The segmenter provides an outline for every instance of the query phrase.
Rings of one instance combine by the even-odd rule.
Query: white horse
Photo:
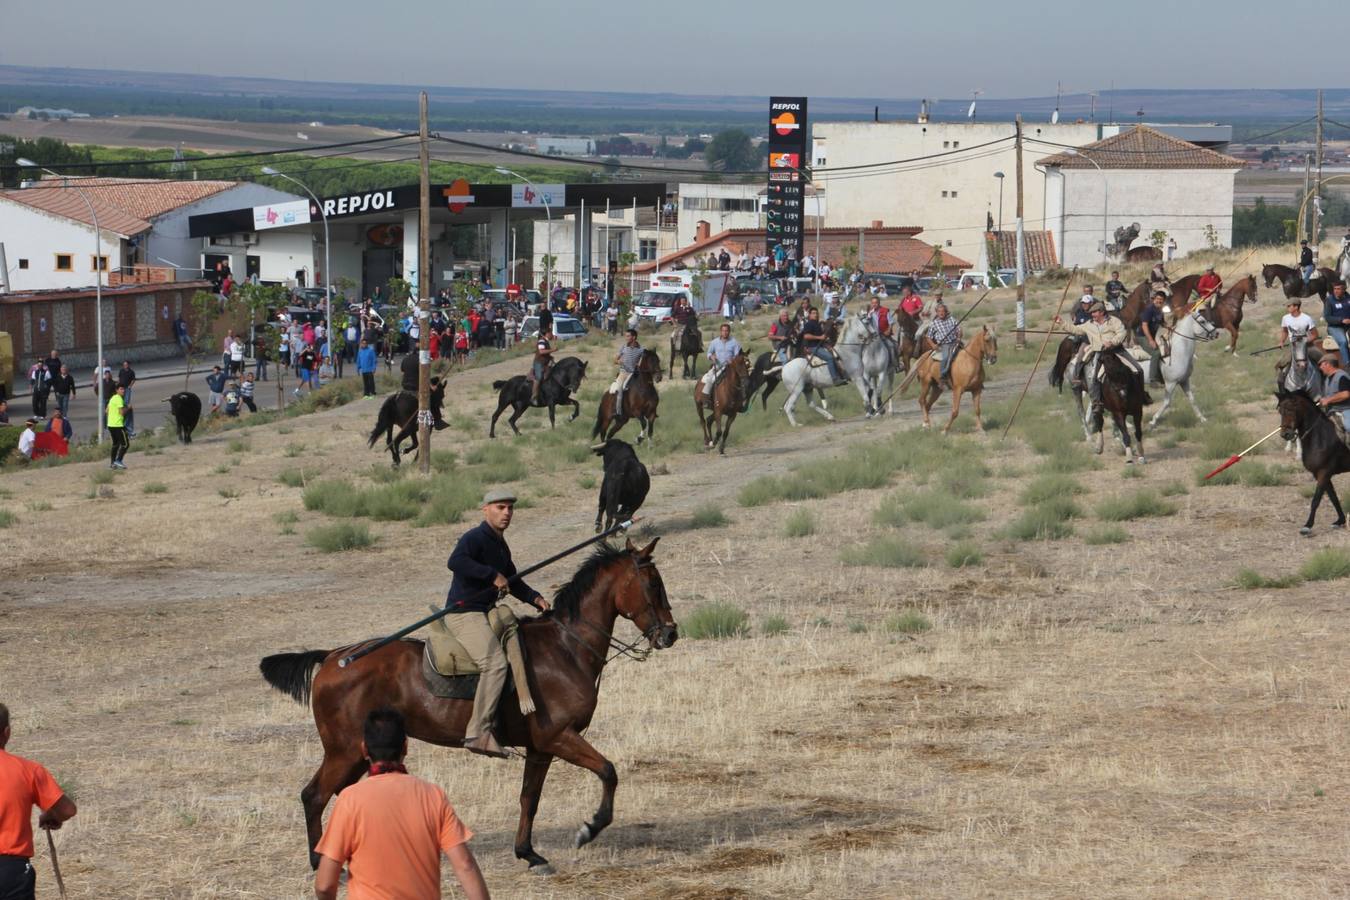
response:
[[[779,374],[788,391],[783,409],[793,427],[800,426],[794,415],[794,409],[798,399],[805,393],[810,407],[828,420],[834,421],[835,417],[828,411],[823,390],[835,386],[829,370],[823,361],[816,359],[813,366],[813,357],[800,357],[791,360],[783,366],[770,370],[766,374]],[[820,405],[816,404],[811,395],[812,389],[820,395]]]
[[[1290,331],[1290,360],[1287,366],[1277,365],[1277,390],[1302,391],[1314,397],[1320,396],[1322,389],[1322,376],[1317,366],[1323,354],[1320,348],[1310,348],[1308,344],[1308,333]],[[1297,435],[1294,439],[1285,442],[1285,450],[1295,456],[1301,456],[1301,441]]]
[[[1338,260],[1338,272],[1340,279],[1350,285],[1350,244],[1343,241],[1341,253]]]
[[[892,344],[878,333],[868,313],[862,311],[855,315],[845,317],[843,329],[835,346],[843,369],[858,390],[869,418],[882,412],[881,406],[882,398],[891,393],[896,350]],[[887,403],[886,412],[893,414],[893,399]]]
[[[1162,405],[1149,421],[1149,429],[1153,428],[1170,407],[1176,387],[1181,387],[1201,424],[1207,420],[1196,403],[1191,383],[1198,343],[1212,341],[1218,334],[1218,328],[1196,311],[1180,318],[1176,324],[1169,330],[1166,338],[1169,348],[1169,355],[1162,360],[1160,370],[1165,386],[1165,395]]]

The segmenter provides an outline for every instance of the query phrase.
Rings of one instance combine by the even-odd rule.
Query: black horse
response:
[[[1341,440],[1335,425],[1326,413],[1304,391],[1288,391],[1281,388],[1276,395],[1280,417],[1281,435],[1286,441],[1300,440],[1302,448],[1301,460],[1303,465],[1317,480],[1307,520],[1299,533],[1305,536],[1311,534],[1316,513],[1324,494],[1328,496],[1337,514],[1337,518],[1332,524],[1333,528],[1345,528],[1346,517],[1332,482],[1333,476],[1350,470],[1350,451]]]
[[[1141,464],[1146,462],[1143,448],[1141,423],[1143,408],[1153,402],[1142,381],[1115,353],[1105,352],[1097,354],[1103,369],[1100,387],[1101,400],[1084,407],[1085,387],[1080,383],[1073,384],[1073,393],[1084,428],[1085,438],[1091,443],[1096,435],[1094,451],[1099,454],[1104,450],[1104,429],[1105,414],[1109,412],[1125,453],[1127,464],[1136,460]],[[1069,337],[1061,343],[1055,364],[1049,375],[1050,385],[1062,390],[1065,374],[1078,345]],[[1133,419],[1134,442],[1130,440],[1128,419]]]
[[[704,351],[702,335],[695,318],[691,315],[684,324],[676,326],[670,337],[670,348],[671,352],[669,376],[673,379],[674,367],[677,355],[681,360],[682,366],[682,377],[688,379],[697,377],[697,361]]]
[[[588,364],[576,357],[564,357],[553,365],[540,388],[540,405],[547,407],[551,429],[555,424],[555,409],[557,405],[572,405],[573,411],[568,421],[573,421],[579,416],[580,408],[578,402],[570,395],[579,392]],[[491,419],[489,435],[495,439],[495,426],[498,419],[508,406],[513,407],[513,414],[507,421],[516,435],[521,434],[515,423],[531,405],[531,387],[528,376],[518,375],[509,379],[494,381],[493,388],[499,390],[499,405]]]
[[[760,353],[752,368],[745,395],[746,399],[742,413],[748,412],[756,393],[762,388],[761,400],[763,409],[767,410],[767,399],[781,381],[780,371],[781,365],[772,350]]]
[[[387,397],[381,407],[376,425],[368,440],[368,447],[373,447],[380,436],[385,435],[387,449],[392,453],[394,468],[400,465],[400,446],[404,440],[411,438],[411,444],[406,452],[412,452],[418,449],[418,398],[416,392],[400,391]],[[435,430],[441,430],[449,426],[442,418],[442,407],[444,399],[445,385],[437,376],[431,379],[430,407]]]

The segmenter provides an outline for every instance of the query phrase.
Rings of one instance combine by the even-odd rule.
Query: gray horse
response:
[[[859,392],[869,418],[882,413],[882,400],[890,393],[895,369],[896,351],[893,343],[878,332],[866,310],[845,318],[843,329],[835,346],[842,367]],[[885,411],[893,414],[893,399],[887,401]]]

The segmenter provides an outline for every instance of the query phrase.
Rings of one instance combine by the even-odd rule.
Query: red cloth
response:
[[[61,435],[54,432],[44,431],[35,433],[35,440],[32,455],[32,460],[37,460],[49,455],[67,456],[69,451],[67,442]]]

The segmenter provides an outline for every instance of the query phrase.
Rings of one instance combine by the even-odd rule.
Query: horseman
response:
[[[1112,271],[1110,279],[1104,285],[1106,304],[1114,311],[1119,311],[1123,306],[1123,302],[1126,292],[1126,285],[1119,280],[1119,271]]]
[[[889,318],[889,311],[882,305],[879,297],[874,296],[870,298],[867,316],[874,330],[888,348],[892,359],[899,360],[899,350],[892,334],[892,328]]]
[[[1197,283],[1191,301],[1197,300],[1205,304],[1208,308],[1212,309],[1223,288],[1222,277],[1215,272],[1215,267],[1211,265],[1206,267],[1206,269]]]
[[[842,377],[837,361],[832,350],[828,345],[824,327],[820,321],[818,309],[811,308],[806,322],[802,324],[800,332],[805,356],[821,358],[825,362],[835,387],[848,383],[847,379]]]
[[[915,337],[916,347],[921,349],[924,337],[932,326],[937,307],[944,305],[942,288],[937,288],[933,294],[933,303],[926,312],[921,306],[919,313],[910,313],[917,319],[921,320],[916,330]]]
[[[615,362],[619,369],[618,375],[608,391],[615,395],[614,408],[614,415],[621,415],[624,395],[628,385],[636,370],[644,349],[639,345],[637,329],[629,328],[626,332],[625,342],[616,355]]]
[[[1328,334],[1336,342],[1342,360],[1350,360],[1350,343],[1347,339],[1347,331],[1350,327],[1350,296],[1343,281],[1338,280],[1332,284],[1332,291],[1326,298],[1323,310],[1323,317],[1328,327]]]
[[[1163,261],[1159,260],[1153,265],[1150,275],[1150,292],[1163,292],[1166,298],[1170,299],[1172,295],[1171,284],[1170,279],[1166,273]]]
[[[516,498],[510,490],[487,490],[482,503],[483,521],[460,537],[446,565],[454,574],[445,605],[452,612],[443,618],[447,628],[473,659],[480,672],[472,712],[465,729],[464,747],[475,753],[498,757],[507,757],[491,730],[507,673],[507,656],[488,622],[487,613],[508,593],[542,613],[549,608],[548,600],[515,575],[517,571],[504,535],[512,520]],[[494,587],[497,593],[495,598],[489,589]]]
[[[1292,344],[1302,340],[1310,347],[1318,336],[1315,320],[1301,309],[1302,303],[1299,298],[1289,298],[1287,305],[1287,313],[1281,318],[1280,327],[1279,346],[1283,348],[1289,345],[1289,351],[1282,355],[1282,359],[1277,368],[1284,369],[1291,363],[1293,350]]]
[[[531,405],[537,406],[541,405],[540,396],[541,386],[546,379],[553,363],[552,356],[553,350],[545,334],[541,331],[536,344],[536,351],[533,358],[529,376],[531,384]]]
[[[1103,352],[1113,353],[1139,380],[1141,391],[1143,387],[1143,372],[1137,361],[1125,351],[1124,344],[1126,336],[1125,328],[1119,319],[1107,316],[1104,304],[1098,302],[1093,304],[1090,310],[1091,319],[1087,322],[1069,326],[1069,332],[1088,338],[1086,347],[1074,359],[1072,378],[1075,385],[1084,386],[1084,372],[1086,372],[1086,389],[1093,403],[1101,402],[1101,387],[1096,375],[1099,354]],[[1063,324],[1058,315],[1055,319],[1055,325]]]
[[[797,332],[787,309],[782,309],[779,313],[777,321],[771,325],[767,336],[773,348],[774,357],[780,365],[785,365],[791,359],[794,345],[797,339]]]
[[[945,303],[939,301],[935,308],[934,316],[928,334],[935,346],[934,354],[940,364],[940,381],[951,389],[950,368],[960,345],[961,331],[959,323],[952,318]]]
[[[1343,440],[1350,431],[1350,376],[1339,366],[1337,357],[1328,353],[1319,361],[1319,369],[1322,376],[1322,395],[1317,402],[1332,418],[1336,424]]]
[[[1305,238],[1300,243],[1301,248],[1298,266],[1304,282],[1306,292],[1312,292],[1311,283],[1316,273],[1316,257],[1308,242]]]
[[[711,363],[710,368],[701,381],[705,397],[711,398],[715,388],[726,368],[742,351],[741,345],[731,335],[731,325],[724,322],[720,327],[718,337],[709,342],[707,355]]]
[[[1138,327],[1138,343],[1148,349],[1150,354],[1149,383],[1162,384],[1161,367],[1163,359],[1167,357],[1170,351],[1170,343],[1163,339],[1162,333],[1166,326],[1166,296],[1161,292],[1155,292],[1140,316]]]

